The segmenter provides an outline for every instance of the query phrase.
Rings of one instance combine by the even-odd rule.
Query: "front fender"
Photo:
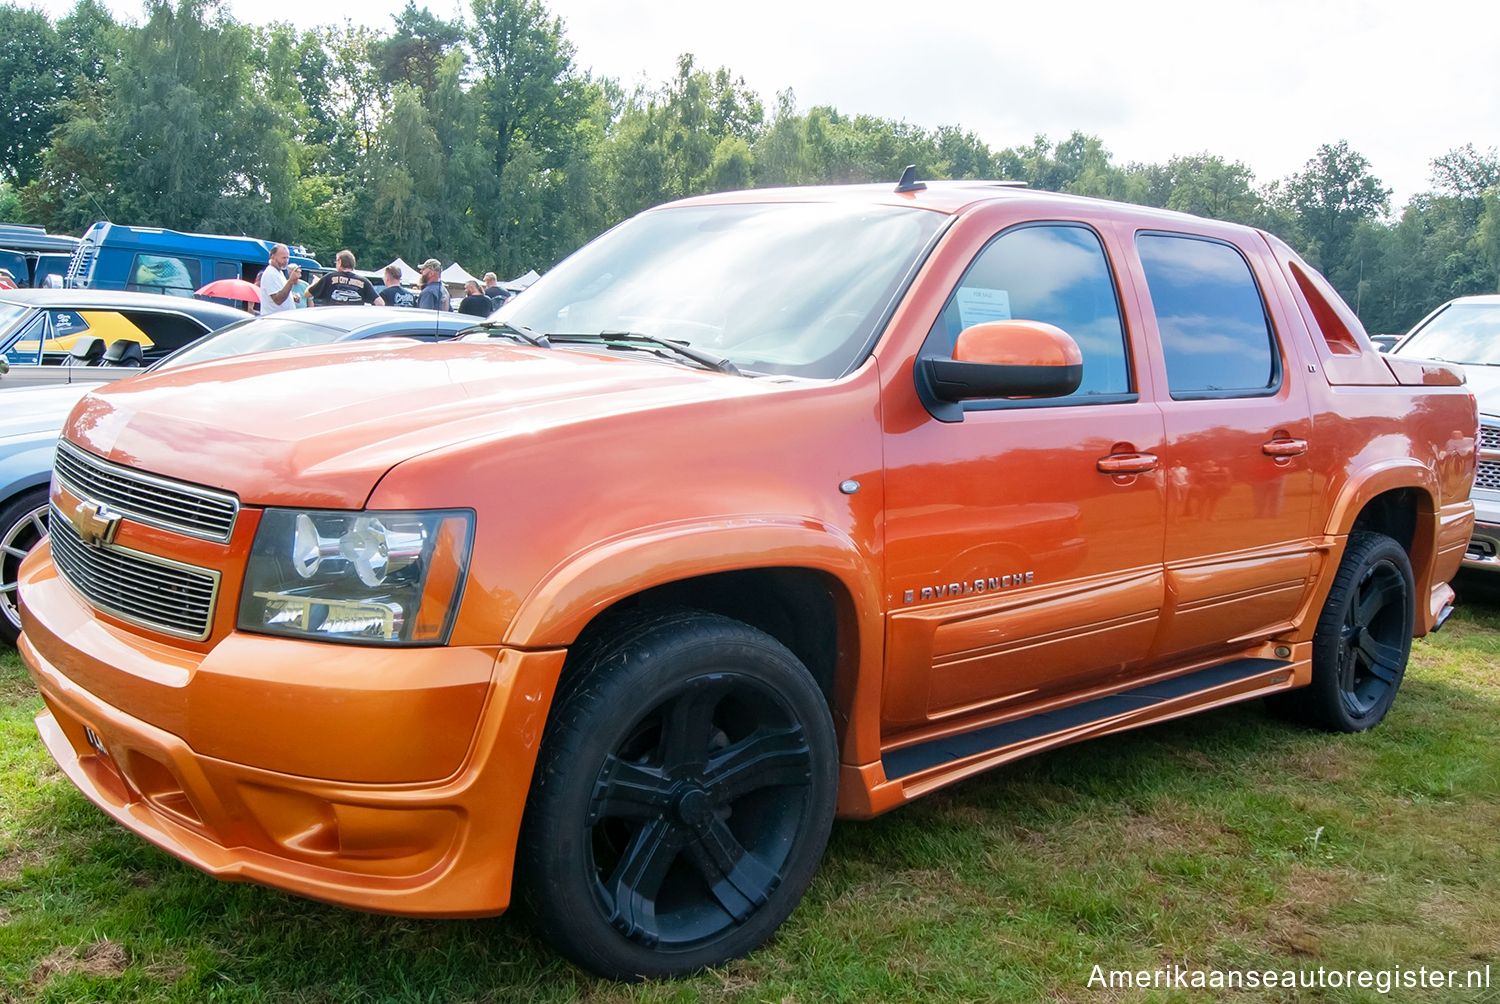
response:
[[[49,484],[53,467],[56,439],[52,437],[43,442],[26,445],[0,458],[0,504],[27,490]]]
[[[755,568],[798,568],[824,572],[837,578],[848,591],[860,622],[862,640],[880,637],[880,585],[877,565],[844,531],[812,518],[781,515],[741,516],[709,522],[686,521],[663,524],[604,541],[566,559],[547,574],[522,601],[502,642],[513,647],[540,648],[568,646],[597,614],[614,603],[653,587],[709,574]]]
[[[614,603],[653,587],[716,573],[759,568],[800,569],[826,573],[846,589],[855,638],[842,651],[834,685],[834,711],[845,763],[866,764],[879,760],[879,713],[884,647],[880,560],[861,550],[846,532],[820,521],[798,516],[768,515],[663,524],[599,543],[558,565],[524,598],[504,637],[505,645],[534,649],[570,646],[592,619]]]

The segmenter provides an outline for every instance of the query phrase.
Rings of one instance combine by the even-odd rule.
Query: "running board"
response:
[[[1246,680],[1281,669],[1290,670],[1293,664],[1275,660],[1250,658],[1228,662],[1105,697],[885,752],[881,757],[887,779],[895,780],[953,762],[1062,733]]]

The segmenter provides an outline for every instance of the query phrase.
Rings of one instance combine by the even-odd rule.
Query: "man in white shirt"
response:
[[[300,266],[294,265],[289,266],[289,248],[284,244],[276,244],[270,252],[268,267],[262,273],[259,284],[261,295],[261,315],[268,315],[292,308],[296,305],[292,298],[293,286],[300,278]]]

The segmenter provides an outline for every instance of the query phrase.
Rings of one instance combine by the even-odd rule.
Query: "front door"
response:
[[[957,333],[981,321],[1011,318],[1048,322],[1068,332],[1083,350],[1084,378],[1077,393],[1062,399],[972,401],[953,414],[924,406],[904,381],[886,389],[886,572],[890,610],[883,716],[888,733],[985,716],[1072,691],[1125,679],[1141,667],[1157,631],[1164,590],[1162,565],[1165,482],[1156,461],[1163,442],[1162,414],[1137,383],[1145,364],[1124,323],[1115,274],[1098,232],[1079,221],[1015,226],[994,236],[972,261],[926,338],[921,355],[951,356]],[[1124,460],[1125,472],[1100,461]]]

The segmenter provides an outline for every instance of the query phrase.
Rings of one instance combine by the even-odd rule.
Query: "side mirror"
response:
[[[1063,330],[1047,323],[1023,320],[985,322],[966,329],[958,336],[952,359],[928,358],[919,362],[919,372],[929,394],[940,401],[955,403],[978,398],[1037,398],[1060,397],[1074,393],[1081,384],[1083,365],[1081,352],[1074,340]]]
[[[1370,339],[1378,351],[1384,353],[1390,351],[1401,339],[1402,335],[1395,335],[1380,334],[1370,336]]]

